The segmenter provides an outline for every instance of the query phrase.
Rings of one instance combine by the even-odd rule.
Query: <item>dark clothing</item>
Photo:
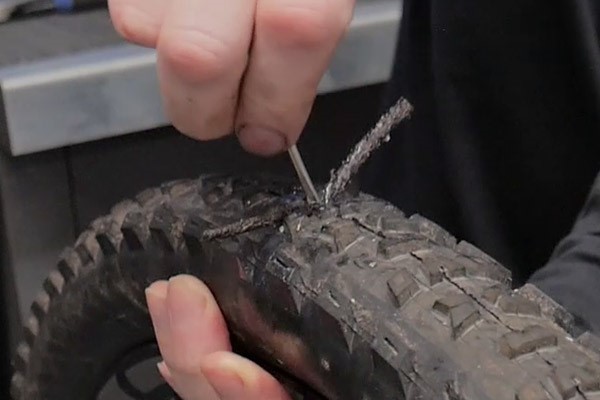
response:
[[[569,233],[600,168],[600,49],[597,26],[600,21],[600,0],[528,0],[506,1],[456,0],[405,0],[395,67],[386,106],[404,95],[415,107],[413,118],[394,132],[391,143],[377,152],[363,174],[363,189],[389,200],[408,213],[419,213],[435,221],[460,238],[473,242],[512,269],[516,284],[523,284],[532,273],[545,265],[558,242]],[[540,286],[559,301],[576,308],[574,312],[587,318],[600,331],[600,238],[592,235],[600,235],[599,198],[590,201],[583,221],[557,251],[570,250],[553,261],[534,277],[543,281]],[[582,294],[581,301],[575,299],[575,293]]]
[[[578,218],[572,231],[557,246],[549,262],[531,276],[530,280],[544,291],[549,294],[571,311],[579,321],[595,332],[600,333],[600,194],[600,175],[599,175],[585,205]]]

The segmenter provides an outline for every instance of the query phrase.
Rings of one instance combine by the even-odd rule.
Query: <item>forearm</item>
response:
[[[600,174],[596,179],[585,205],[572,230],[557,246],[551,258],[545,266],[532,275],[530,281],[566,308],[591,330],[595,332],[600,332]]]

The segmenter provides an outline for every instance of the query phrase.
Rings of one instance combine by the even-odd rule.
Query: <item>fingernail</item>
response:
[[[153,283],[145,289],[145,293],[147,305],[150,313],[155,317],[159,317],[162,312],[167,295],[168,285],[168,281],[161,280]]]
[[[157,363],[157,368],[160,374],[166,382],[170,384],[172,380],[172,375],[168,367],[163,360],[162,362]]]
[[[283,133],[273,130],[250,126],[243,126],[238,133],[238,138],[242,146],[248,151],[257,155],[268,156],[274,155],[286,150],[287,146],[287,141],[285,136]]]
[[[145,290],[147,307],[151,317],[154,329],[157,334],[164,332],[168,327],[168,311],[166,305],[166,301],[168,286],[167,281],[156,281]]]
[[[165,299],[167,294],[168,282],[164,280],[154,281],[150,286],[148,286],[145,290],[146,297],[151,296],[161,299]]]
[[[207,287],[197,278],[191,275],[183,274],[182,274],[169,278],[169,287],[193,299],[196,306],[204,309],[206,303]]]
[[[199,321],[199,316],[204,312],[207,303],[206,290],[205,286],[195,277],[187,275],[179,275],[169,279],[169,316],[172,329],[175,328],[185,329],[194,325]]]

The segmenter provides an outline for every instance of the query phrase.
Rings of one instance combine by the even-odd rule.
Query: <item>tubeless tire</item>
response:
[[[277,183],[212,176],[195,180],[174,182],[141,193],[133,200],[119,203],[108,216],[96,220],[63,255],[43,286],[43,290],[33,304],[16,357],[12,389],[14,400],[93,399],[118,359],[129,349],[154,339],[143,291],[151,282],[184,272],[198,277],[208,284],[223,310],[233,338],[256,356],[303,382],[328,399],[366,400],[407,399],[472,399],[483,400],[600,399],[600,347],[598,338],[588,333],[576,334],[571,315],[530,284],[511,291],[509,271],[474,246],[457,240],[439,226],[419,216],[405,217],[397,208],[367,195],[344,195],[328,208],[307,215],[291,214],[281,224],[222,239],[200,240],[204,230],[263,213],[276,202],[283,201],[294,188]]]

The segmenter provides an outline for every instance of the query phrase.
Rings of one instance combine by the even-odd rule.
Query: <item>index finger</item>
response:
[[[157,65],[159,82],[166,112],[173,125],[182,133],[197,139],[207,140],[222,137],[232,132],[241,78],[246,67],[248,52],[252,35],[255,0],[169,0],[157,44]]]
[[[276,153],[285,149],[273,145],[267,138],[285,137],[287,148],[296,142],[306,122],[316,95],[318,85],[329,64],[335,49],[350,22],[353,12],[354,0],[257,0],[254,38],[249,65],[242,91],[237,123],[240,142],[249,151],[264,155]]]

